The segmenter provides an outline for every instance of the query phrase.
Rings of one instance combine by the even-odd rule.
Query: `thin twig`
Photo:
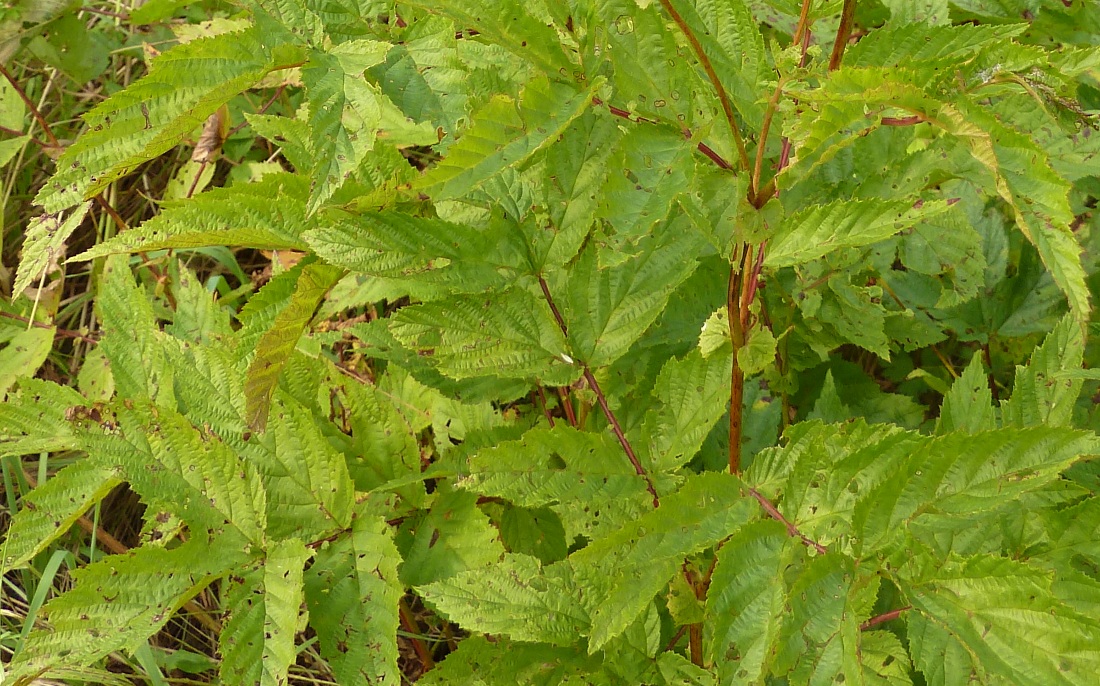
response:
[[[564,389],[558,386],[557,391],[560,401],[565,412],[567,421],[572,428],[577,428],[578,424],[571,398],[568,392],[568,389]]]
[[[552,430],[555,426],[555,422],[548,408],[546,398],[541,384],[537,384],[536,388],[542,411],[549,424],[549,425]]]
[[[662,122],[639,115],[633,114],[628,111],[605,102],[597,97],[593,97],[592,104],[598,106],[605,105],[610,113],[615,116],[637,123],[646,123],[658,125]],[[732,170],[734,166],[712,148],[703,142],[698,142],[697,147],[698,151],[713,161],[716,165],[725,170]],[[686,128],[683,132],[685,138],[690,139],[693,134]]]
[[[399,612],[401,623],[404,629],[409,635],[408,637],[420,661],[424,671],[430,670],[435,664],[430,652],[418,636],[421,631],[412,614],[404,598],[399,599]]]
[[[28,136],[30,141],[40,147],[53,147],[48,143],[40,140],[32,135],[21,132],[4,126],[0,126],[0,133],[2,133],[18,137]]]
[[[758,502],[767,514],[773,519],[779,522],[785,526],[788,535],[799,538],[806,546],[814,548],[819,554],[824,554],[828,551],[825,547],[801,533],[797,527],[783,516],[776,507],[764,496],[755,489],[750,487],[749,492]]]
[[[9,82],[20,97],[24,102],[47,136],[53,146],[60,147],[60,143],[53,133],[49,125],[33,102],[12,75],[3,64],[0,64],[0,72]]]
[[[858,627],[861,631],[865,631],[887,622],[898,618],[905,612],[913,608],[911,606],[905,606],[905,607],[890,611],[869,619]]]
[[[672,4],[670,0],[660,0],[662,6],[684,34],[691,46],[717,94],[733,138],[737,148],[742,168],[747,171],[751,168],[751,162],[747,153],[744,141],[737,123],[732,103],[711,62],[698,39],[687,23]]]
[[[611,426],[620,444],[638,475],[644,479],[648,491],[652,496],[654,508],[660,507],[659,497],[652,481],[639,460],[610,407],[602,390],[587,364],[582,362],[583,374],[588,384],[594,392],[605,417]],[[568,335],[567,326],[551,295],[548,285],[543,277],[539,276],[540,287],[555,319],[564,335]]]
[[[281,95],[286,87],[286,83],[279,86],[274,94],[255,114],[263,114],[270,108]],[[226,140],[236,133],[238,132],[248,125],[248,120],[245,119],[235,127],[229,130],[225,137]]]
[[[91,343],[98,343],[98,339],[89,336],[78,331],[60,328],[56,328],[54,325],[43,322],[35,321],[19,315],[4,312],[0,312],[0,317],[12,319],[29,325],[33,327],[48,329],[55,329],[55,335],[64,338],[69,338],[82,340]]]
[[[843,55],[854,26],[856,4],[856,0],[844,0],[842,8],[841,17],[832,51],[828,65],[829,71],[834,71],[841,66]]]
[[[744,344],[745,333],[743,328],[739,300],[742,287],[744,254],[748,252],[744,247],[732,262],[728,284],[726,308],[730,338],[733,349],[733,355],[731,375],[728,437],[729,441],[728,453],[729,471],[733,474],[739,474],[741,466],[741,440],[743,429],[743,419],[742,415],[743,401],[744,373],[737,360],[737,353]]]

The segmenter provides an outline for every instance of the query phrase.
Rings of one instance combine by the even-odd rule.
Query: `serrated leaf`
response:
[[[52,349],[56,330],[54,327],[34,327],[21,331],[13,336],[0,351],[0,398],[4,397],[15,384],[26,378],[34,376],[45,361]]]
[[[105,334],[98,345],[110,363],[117,391],[120,396],[130,398],[155,398],[170,386],[172,371],[166,364],[162,338],[149,299],[141,288],[136,286],[127,261],[124,257],[115,257],[106,261],[100,279],[95,306]]]
[[[430,124],[415,125],[408,121],[381,92],[379,88],[365,79],[362,74],[367,68],[382,62],[392,45],[377,41],[361,39],[349,41],[333,47],[327,52],[314,51],[309,62],[302,70],[303,81],[306,85],[310,109],[309,125],[311,148],[313,155],[311,192],[307,210],[312,214],[349,179],[366,159],[380,139],[387,139],[395,145],[430,144],[438,141]]]
[[[272,530],[284,535],[296,534],[313,540],[350,525],[355,490],[344,458],[321,432],[320,422],[297,402],[280,392],[273,402],[269,428],[274,445],[273,453],[264,462],[256,464],[267,485]]]
[[[23,293],[29,286],[36,285],[42,277],[64,259],[66,252],[66,243],[71,235],[83,221],[92,203],[86,202],[74,208],[67,214],[62,211],[40,215],[31,221],[25,230],[22,251],[15,282],[12,287],[12,293],[17,295]]]
[[[287,671],[296,659],[295,638],[299,624],[299,609],[303,601],[303,565],[315,554],[298,539],[289,539],[277,542],[269,546],[263,567],[263,592],[264,620],[262,626],[263,649],[261,653],[262,672],[260,682],[261,686],[281,686],[287,684]]]
[[[717,562],[707,594],[706,621],[713,631],[707,644],[708,656],[717,666],[723,684],[754,684],[765,674],[772,658],[770,650],[777,640],[783,613],[786,590],[783,581],[783,571],[794,556],[790,537],[782,525],[774,521],[761,521],[746,526],[728,540],[718,553]]]
[[[308,231],[304,238],[317,254],[332,264],[348,268],[363,274],[391,279],[407,287],[413,295],[424,299],[467,292],[479,292],[504,285],[505,277],[500,273],[526,267],[526,255],[493,232],[431,218],[420,218],[397,212],[380,212],[351,216],[333,216],[333,221]]]
[[[564,337],[545,303],[525,290],[513,288],[506,291],[489,293],[482,296],[456,296],[435,302],[402,308],[392,319],[390,331],[401,343],[429,357],[431,362],[442,373],[457,379],[488,375],[514,378],[547,377],[558,379],[576,374],[567,361]]]
[[[494,640],[479,636],[472,636],[459,643],[458,650],[452,653],[418,682],[424,686],[450,686],[454,684],[465,684],[471,686],[510,686],[514,684],[540,684],[559,686],[609,686],[612,682],[603,674],[592,674],[600,671],[601,658],[587,656],[583,650],[572,647],[559,647],[539,643],[513,642],[506,638]]]
[[[763,371],[775,362],[776,348],[776,340],[769,327],[762,326],[756,328],[751,331],[745,345],[738,350],[737,357],[739,367],[743,370],[746,375],[755,375]]]
[[[126,401],[121,406],[92,408],[73,413],[79,444],[96,464],[112,469],[138,493],[151,509],[179,514],[194,530],[236,531],[241,539],[260,544],[264,541],[266,524],[266,495],[255,470],[241,460],[218,438],[195,428],[187,419],[173,410],[155,407],[148,402]]]
[[[546,156],[546,172],[550,182],[541,185],[550,219],[556,231],[541,262],[545,266],[560,266],[573,258],[580,249],[594,222],[598,206],[599,193],[611,169],[607,161],[622,139],[624,132],[614,119],[595,110],[590,110],[578,117],[565,131],[560,140],[548,148]]]
[[[47,604],[43,609],[50,626],[32,631],[23,647],[8,666],[7,678],[32,675],[61,664],[90,664],[116,650],[133,651],[164,625],[185,602],[200,592],[216,578],[247,561],[242,542],[235,536],[209,539],[203,535],[194,535],[187,544],[172,550],[156,547],[139,548],[124,555],[114,555],[74,572],[76,586]]]
[[[496,564],[504,555],[504,550],[499,541],[497,530],[490,524],[488,518],[476,507],[477,495],[464,492],[451,492],[438,496],[431,509],[416,522],[415,534],[405,553],[405,560],[401,568],[401,579],[408,586],[419,586],[445,579],[469,570],[484,569]]]
[[[728,411],[730,376],[732,369],[732,355],[727,351],[705,357],[697,348],[681,359],[672,359],[664,365],[654,384],[653,394],[660,404],[647,412],[643,427],[648,443],[649,461],[655,471],[670,470],[692,459],[717,421]]]
[[[104,498],[120,481],[115,470],[101,467],[88,460],[81,460],[61,470],[24,497],[19,510],[12,518],[0,551],[4,573],[24,564],[69,530],[72,525],[91,507]]]
[[[351,532],[320,550],[305,576],[305,595],[310,614],[310,623],[318,635],[322,655],[331,667],[338,683],[361,683],[391,686],[400,683],[396,634],[399,623],[398,603],[404,591],[397,572],[400,557],[393,543],[391,531],[381,516],[366,506],[360,506],[355,515]]]
[[[903,236],[899,246],[899,259],[908,270],[931,276],[944,276],[944,286],[935,306],[939,308],[953,307],[976,296],[983,284],[986,264],[981,237],[960,210],[952,210],[917,224],[910,234]]]
[[[1062,372],[1079,370],[1084,359],[1085,339],[1080,324],[1072,316],[1066,315],[1033,353],[1027,367],[1017,366],[1012,396],[1002,404],[1001,420],[1005,426],[1072,426],[1075,405],[1085,379],[1061,375]]]
[[[700,551],[735,532],[760,512],[756,502],[741,494],[742,482],[734,476],[717,472],[691,476],[680,490],[663,498],[660,507],[627,524],[618,531],[595,541],[568,558],[578,577],[588,586],[585,598],[592,622],[588,651],[594,652],[625,631],[677,571],[685,557]]]
[[[973,434],[997,428],[989,382],[979,355],[975,355],[961,376],[955,381],[950,390],[944,397],[936,427],[936,434],[944,434],[957,431]]]
[[[606,366],[623,356],[660,314],[674,290],[690,276],[698,266],[696,258],[701,242],[693,234],[672,236],[671,231],[661,235],[647,238],[638,245],[638,254],[623,260],[619,254],[617,264],[601,268],[600,261],[604,255],[594,246],[583,252],[571,271],[565,300],[569,339],[575,355],[592,367]]]
[[[477,452],[468,462],[469,473],[457,483],[458,487],[490,497],[502,498],[522,507],[549,507],[561,517],[568,542],[581,534],[591,539],[607,534],[649,510],[652,506],[645,482],[636,473],[617,443],[606,435],[581,432],[564,425],[557,425],[553,429],[537,428],[526,432],[520,440],[506,442]]]
[[[922,442],[919,449],[910,448],[891,477],[864,494],[855,508],[852,525],[865,550],[876,550],[896,540],[905,527],[922,516],[949,515],[957,518],[995,509],[1027,492],[1039,489],[1057,479],[1061,472],[1084,455],[1090,455],[1097,449],[1092,434],[1045,427],[1026,429],[1005,429],[972,435],[955,433]]]
[[[417,185],[437,201],[461,196],[504,169],[523,162],[537,151],[557,139],[571,122],[589,106],[597,88],[602,84],[602,79],[595,79],[587,91],[578,91],[570,86],[537,77],[526,85],[518,103],[505,96],[496,96],[481,110],[473,116],[474,125],[468,129],[438,165],[425,175]]]
[[[87,404],[86,399],[73,388],[31,378],[21,380],[17,390],[12,392],[0,405],[0,456],[62,451],[75,449],[76,441],[66,414],[68,409]]]
[[[920,21],[897,26],[887,26],[872,32],[845,51],[844,67],[901,67],[917,65],[923,68],[934,65],[955,65],[975,58],[981,49],[991,44],[1006,41],[1025,32],[1028,24],[974,25],[938,26]],[[896,2],[896,7],[907,3]]]
[[[856,681],[863,674],[858,657],[860,653],[860,621],[869,615],[878,592],[879,577],[860,575],[852,559],[830,553],[810,559],[788,591],[789,609],[783,616],[778,645],[771,670],[781,673],[789,672],[789,680],[795,683],[823,684]]]
[[[321,263],[313,263],[304,267],[297,280],[294,292],[286,306],[276,315],[271,326],[260,338],[255,347],[256,354],[249,366],[245,382],[246,409],[248,425],[260,433],[265,429],[272,396],[283,368],[325,294],[345,274],[342,269]]]
[[[49,213],[56,213],[98,193],[141,163],[154,158],[176,146],[183,138],[202,125],[206,118],[231,98],[257,83],[276,65],[276,56],[257,30],[250,29],[185,43],[161,55],[154,63],[149,75],[105,101],[83,117],[89,129],[57,161],[58,171],[41,190],[36,200]]]
[[[785,217],[769,241],[764,264],[774,268],[801,264],[843,248],[862,247],[886,239],[902,229],[947,210],[946,202],[939,201],[923,203],[918,207],[907,201],[862,200],[839,200],[827,204],[814,206]]]
[[[609,173],[601,190],[598,216],[606,220],[615,230],[614,240],[621,244],[630,245],[646,236],[657,223],[664,219],[675,205],[676,197],[690,189],[694,172],[694,161],[692,157],[696,142],[686,138],[677,131],[653,126],[629,129],[617,149],[617,154],[608,161]]]
[[[139,226],[101,243],[75,257],[71,261],[84,261],[111,254],[139,252],[169,248],[194,248],[214,245],[239,246],[268,250],[305,250],[307,246],[299,236],[306,223],[305,200],[307,188],[303,179],[295,175],[280,173],[267,175],[257,183],[239,183],[227,188],[217,188],[181,203],[167,205],[160,214]]]
[[[475,29],[483,34],[493,36],[495,42],[511,52],[531,62],[545,73],[556,74],[561,70],[574,68],[572,57],[564,50],[555,27],[544,19],[547,9],[542,1],[532,3],[522,0],[417,0],[413,4],[454,19],[456,25]]]
[[[1100,667],[1100,626],[1095,619],[1079,615],[1053,596],[1047,574],[1018,562],[994,557],[977,557],[967,561],[955,561],[902,571],[916,576],[900,579],[900,588],[927,625],[934,626],[932,646],[918,645],[916,665],[936,676],[932,683],[957,683],[973,669],[986,679],[997,678],[1025,686],[1086,685]],[[941,671],[936,662],[945,652],[954,658]],[[969,653],[971,663],[963,656],[962,649]]]
[[[502,561],[488,568],[469,571],[417,589],[420,594],[453,621],[470,630],[493,634],[502,633],[515,640],[540,642],[566,646],[572,645],[589,624],[588,612],[581,601],[580,589],[572,577],[570,567],[565,562],[543,568],[535,557],[507,553]]]
[[[994,116],[967,102],[958,111],[945,107],[943,119],[947,130],[960,138],[968,147],[972,156],[992,174],[994,190],[1012,208],[1017,227],[1036,248],[1054,280],[1065,295],[1074,314],[1081,321],[1087,320],[1090,310],[1090,298],[1080,254],[1082,249],[1070,228],[1074,216],[1069,206],[1068,195],[1070,184],[1051,169],[1046,153],[1027,137],[998,122]]]

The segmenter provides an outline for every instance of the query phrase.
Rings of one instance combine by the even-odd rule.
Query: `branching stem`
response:
[[[685,20],[673,6],[671,0],[660,0],[661,4],[686,37],[699,61],[717,93],[723,112],[737,148],[742,168],[747,171],[752,167],[741,132],[737,123],[731,100],[720,80],[710,59],[706,54],[700,42]]]
[[[624,451],[638,475],[642,477],[646,483],[647,491],[651,494],[654,508],[660,507],[659,496],[651,479],[645,470],[624,433],[619,422],[612,411],[598,382],[587,364],[582,362],[583,374],[586,381],[595,394],[602,411]],[[539,275],[539,283],[544,296],[559,327],[564,335],[568,336],[567,326],[551,295],[548,285],[543,277]]]

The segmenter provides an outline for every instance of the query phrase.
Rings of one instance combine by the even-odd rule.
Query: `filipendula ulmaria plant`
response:
[[[430,684],[1091,684],[1100,668],[1097,436],[1080,420],[1092,262],[1081,249],[1100,136],[1092,129],[1100,51],[1087,46],[1100,11],[1090,3],[621,0],[256,1],[239,3],[235,30],[181,45],[157,58],[149,75],[100,104],[37,198],[52,226],[76,227],[65,219],[115,180],[180,143],[232,97],[280,73],[301,105],[291,116],[249,115],[248,124],[280,150],[285,171],[199,194],[75,258],[102,262],[96,303],[115,394],[97,402],[47,382],[22,379],[1,409],[5,454],[66,450],[87,455],[27,496],[2,546],[4,571],[26,565],[119,482],[142,497],[150,543],[82,567],[5,669],[14,684],[138,648],[199,593],[211,588],[227,613],[203,623],[216,630],[223,684],[284,684],[301,648],[314,640],[314,664],[338,684],[399,684],[397,626],[413,631],[406,593],[461,630],[421,681]],[[303,252],[306,257],[258,290],[233,325],[190,279],[177,286],[176,312],[158,315],[119,253],[214,245]],[[936,390],[935,412],[908,386],[882,387],[849,359],[912,360],[942,344],[969,362],[953,382],[901,363],[901,376]],[[15,291],[35,281],[56,231],[29,236]],[[340,309],[384,301],[407,303],[335,331],[318,324]],[[1039,341],[1006,393],[985,365]],[[357,372],[338,354],[352,337],[366,365]]]

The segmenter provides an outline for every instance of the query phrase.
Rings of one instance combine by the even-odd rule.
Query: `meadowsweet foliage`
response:
[[[1100,22],[1089,3],[1029,2],[1024,16],[1000,2],[748,2],[744,0],[413,0],[249,0],[220,8],[230,29],[165,50],[144,77],[96,106],[37,198],[44,212],[26,236],[18,284],[32,284],[101,192],[143,164],[189,141],[203,122],[247,90],[274,90],[279,106],[243,120],[280,167],[163,205],[156,216],[75,256],[96,265],[96,310],[110,382],[99,396],[15,374],[0,413],[0,454],[14,456],[63,451],[81,456],[24,498],[0,550],[4,573],[30,565],[121,483],[142,499],[146,543],[83,565],[3,669],[19,685],[139,649],[200,597],[221,684],[287,684],[301,668],[335,684],[397,684],[413,673],[425,684],[1012,684],[1084,686],[1100,671],[1098,507],[1095,352],[1087,345],[1095,280],[1099,52],[1073,26]],[[232,315],[204,295],[188,266],[167,255],[167,285],[135,281],[128,254],[217,246],[295,254]]]

